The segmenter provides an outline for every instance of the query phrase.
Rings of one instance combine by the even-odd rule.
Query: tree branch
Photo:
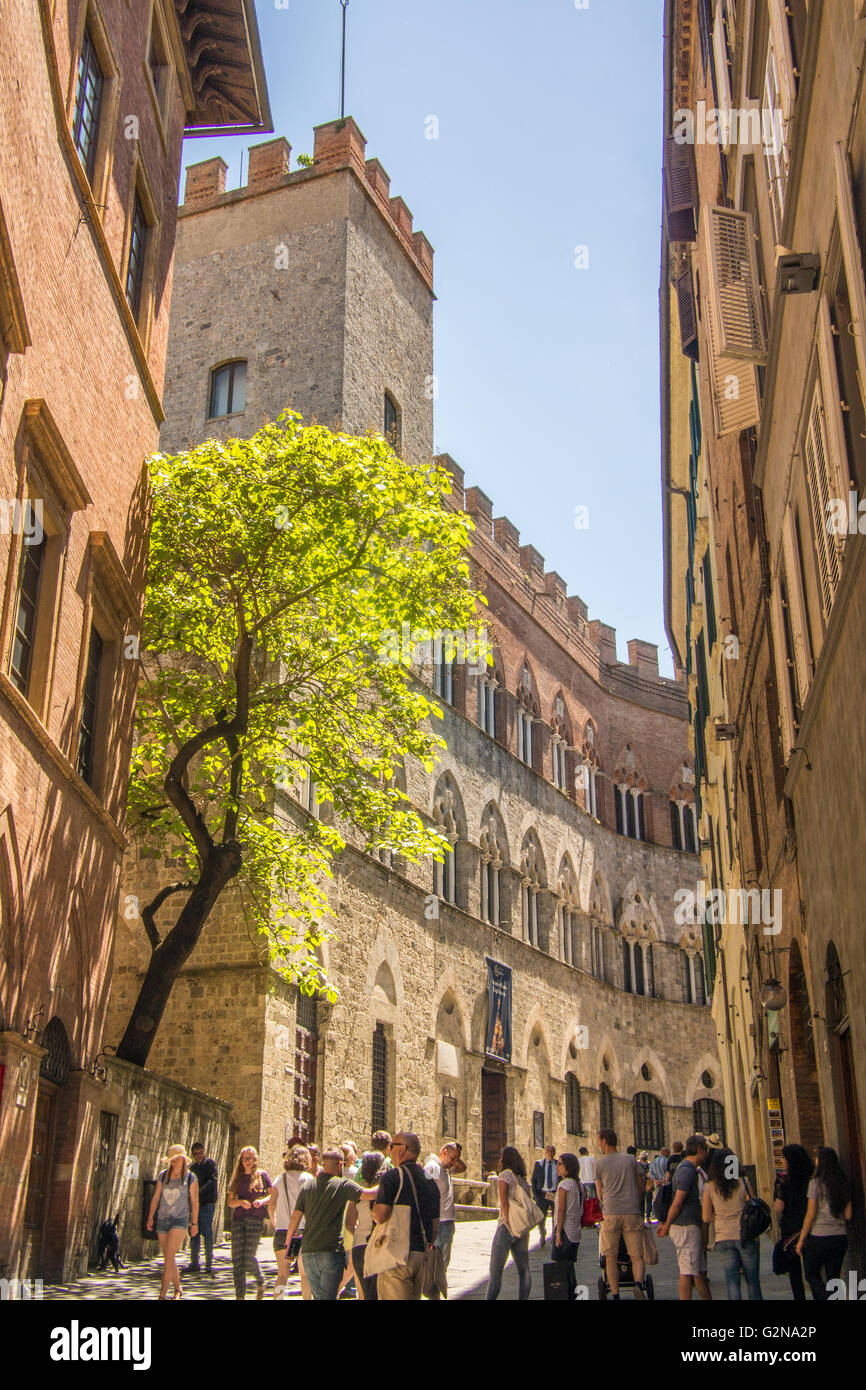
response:
[[[155,924],[155,914],[166,899],[177,892],[186,891],[191,891],[195,885],[190,882],[179,882],[162,888],[149,904],[141,908],[141,917],[153,952],[162,944]]]

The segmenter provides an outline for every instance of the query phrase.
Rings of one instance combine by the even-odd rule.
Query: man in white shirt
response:
[[[425,1175],[437,1184],[440,1196],[440,1214],[438,1234],[434,1243],[442,1253],[446,1269],[449,1265],[454,1234],[456,1215],[453,1187],[452,1172],[460,1158],[462,1147],[458,1142],[450,1141],[441,1148],[438,1156],[430,1155],[424,1166]],[[440,1297],[437,1293],[429,1297]]]
[[[586,1147],[582,1146],[579,1151],[579,1179],[587,1196],[596,1196],[595,1175],[595,1157],[590,1155]]]

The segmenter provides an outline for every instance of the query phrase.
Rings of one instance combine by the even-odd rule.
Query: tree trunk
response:
[[[143,1067],[146,1062],[176,979],[195,947],[212,909],[227,883],[239,872],[242,862],[240,846],[235,842],[214,846],[193,889],[174,926],[153,953],[130,1018],[116,1055],[121,1059]]]

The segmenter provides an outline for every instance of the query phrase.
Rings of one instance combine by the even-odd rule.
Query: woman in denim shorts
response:
[[[173,1297],[177,1299],[183,1296],[176,1256],[188,1231],[192,1236],[198,1231],[198,1185],[196,1177],[190,1170],[191,1161],[183,1145],[171,1145],[165,1160],[168,1166],[159,1175],[150,1207],[146,1227],[152,1232],[155,1218],[158,1241],[164,1257],[164,1262],[159,1299],[166,1300],[169,1284],[173,1285]]]

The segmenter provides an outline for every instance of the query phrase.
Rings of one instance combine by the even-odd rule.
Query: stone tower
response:
[[[432,357],[433,251],[423,232],[412,232],[412,215],[401,197],[390,197],[388,176],[378,160],[365,160],[365,140],[351,117],[315,128],[313,165],[290,172],[290,145],[281,137],[250,148],[247,185],[226,193],[226,164],[219,156],[189,168],[180,219],[175,268],[173,313],[166,382],[167,413],[160,446],[170,452],[209,437],[246,436],[290,406],[307,418],[354,433],[395,431],[401,453],[410,460],[427,460],[433,453]],[[228,392],[220,368],[238,363]]]

